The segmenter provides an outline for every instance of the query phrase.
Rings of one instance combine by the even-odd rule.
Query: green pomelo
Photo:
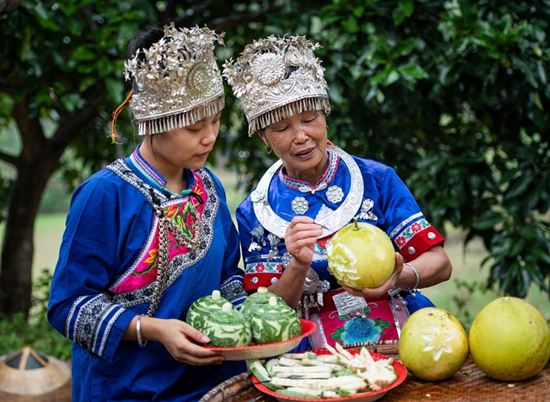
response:
[[[399,343],[399,353],[401,361],[411,374],[420,379],[431,381],[443,380],[450,377],[460,370],[466,362],[469,351],[468,341],[466,333],[459,321],[447,311],[438,308],[428,307],[416,311],[409,317],[403,326]]]
[[[327,248],[328,265],[330,271],[336,279],[348,287],[359,290],[363,288],[375,288],[386,282],[392,274],[395,266],[395,252],[391,240],[382,230],[371,224],[356,221],[340,229],[333,237]]]
[[[483,308],[475,318],[470,330],[469,339],[471,353],[475,363],[484,373],[495,379],[505,381],[520,381],[534,376],[542,370],[550,358],[550,328],[546,320],[540,312],[529,303],[519,298],[511,297],[501,297],[491,302]]]
[[[192,303],[186,315],[186,322],[193,327],[201,332],[205,324],[205,320],[210,314],[212,312],[216,310],[220,310],[224,304],[229,302],[226,298],[222,297],[219,290],[214,290],[211,295],[203,296]]]
[[[228,302],[221,309],[213,311],[206,319],[203,333],[210,338],[210,345],[218,347],[238,347],[251,345],[252,336],[250,324],[243,314],[237,310]]]
[[[284,341],[301,335],[301,322],[297,316],[296,311],[286,305],[278,303],[276,297],[271,297],[269,304],[262,307],[254,311],[251,320],[252,336],[255,343],[260,344],[274,343]]]
[[[241,311],[247,318],[251,319],[254,312],[268,304],[271,297],[276,297],[277,303],[282,305],[287,306],[284,300],[278,296],[273,293],[269,292],[266,287],[259,287],[257,292],[253,293],[246,298],[241,307]]]

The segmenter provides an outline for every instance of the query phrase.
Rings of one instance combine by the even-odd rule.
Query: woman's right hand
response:
[[[220,353],[205,348],[201,346],[206,344],[211,340],[202,333],[185,322],[177,319],[164,319],[141,316],[141,335],[144,340],[157,341],[162,343],[173,358],[177,361],[191,365],[199,366],[223,363],[224,358]],[[131,325],[137,318],[134,318],[128,328],[135,328],[135,322],[133,326]]]
[[[268,288],[270,291],[284,299],[287,304],[292,308],[296,307],[303,293],[306,276],[312,262],[317,238],[322,235],[322,230],[321,226],[315,223],[313,219],[303,216],[299,216],[292,219],[285,233],[285,247],[292,258],[284,270],[280,279]]]
[[[313,258],[317,238],[322,235],[322,227],[316,223],[313,219],[305,216],[297,216],[293,218],[288,227],[285,234],[285,246],[287,250],[298,263],[309,268]]]

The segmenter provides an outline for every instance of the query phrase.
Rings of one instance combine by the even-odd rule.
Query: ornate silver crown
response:
[[[164,27],[164,37],[149,48],[136,53],[134,57],[125,62],[125,80],[133,78],[136,84],[130,104],[140,135],[155,134],[169,130],[191,125],[200,120],[218,113],[223,109],[225,102],[223,82],[214,54],[214,40],[223,45],[223,33],[218,35],[207,27],[201,28],[197,27],[176,29],[173,24]],[[141,60],[137,55],[142,54]]]
[[[321,61],[314,55],[313,51],[322,47],[318,43],[314,44],[302,36],[285,37],[281,38],[273,35],[247,45],[236,61],[230,60],[224,63],[223,75],[233,90],[235,96],[241,100],[243,109],[248,121],[248,132],[251,137],[255,131],[299,113],[310,110],[322,110],[330,114],[330,105],[327,92],[328,87],[324,77],[324,70],[321,66]]]

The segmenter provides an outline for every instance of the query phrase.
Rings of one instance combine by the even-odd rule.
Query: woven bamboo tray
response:
[[[536,376],[524,381],[508,383],[491,379],[478,369],[470,357],[462,369],[448,380],[433,382],[419,380],[409,374],[406,380],[396,388],[389,391],[381,400],[385,402],[396,401],[472,401],[495,402],[534,402],[550,400],[550,363]],[[249,402],[253,401],[262,402],[278,402],[275,398],[260,392],[251,382],[251,373],[248,372],[232,378],[221,384],[204,395],[200,402]],[[390,355],[396,359],[398,355]]]

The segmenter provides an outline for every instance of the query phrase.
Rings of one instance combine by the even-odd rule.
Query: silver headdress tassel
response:
[[[302,36],[286,37],[282,38],[273,35],[247,45],[235,62],[231,60],[224,63],[223,75],[233,90],[235,96],[241,100],[243,110],[248,121],[248,132],[250,137],[256,131],[294,115],[310,110],[322,110],[330,114],[330,105],[327,92],[328,87],[324,77],[324,70],[321,66],[321,61],[315,57],[313,51],[322,47],[318,43],[314,44]]]
[[[223,82],[214,53],[214,40],[223,45],[223,34],[218,35],[207,27],[201,28],[197,27],[176,29],[173,24],[164,27],[164,37],[150,47],[137,52],[136,56],[125,62],[125,79],[135,79],[134,94],[130,100],[130,106],[137,124],[139,135],[154,134],[194,124],[200,120],[219,113],[225,105]]]

